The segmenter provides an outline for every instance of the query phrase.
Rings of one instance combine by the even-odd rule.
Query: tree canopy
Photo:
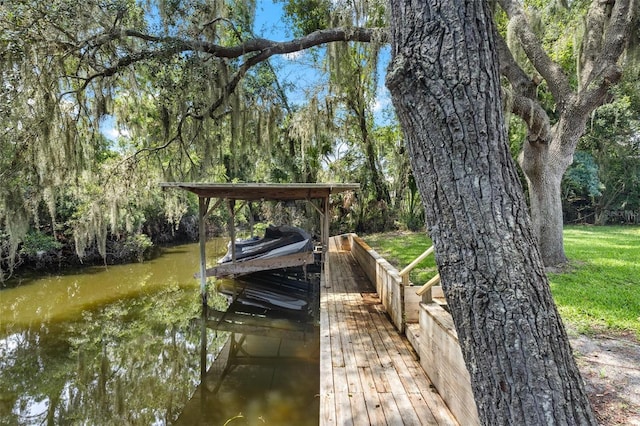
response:
[[[94,243],[104,256],[107,235],[138,231],[151,214],[160,214],[172,221],[179,220],[188,204],[174,196],[160,197],[155,184],[163,180],[228,181],[317,181],[328,163],[336,160],[336,137],[350,146],[358,141],[336,127],[356,113],[363,121],[359,128],[361,143],[370,147],[369,164],[378,159],[372,142],[371,91],[347,94],[349,74],[336,78],[329,91],[319,90],[304,102],[292,106],[282,82],[269,59],[334,41],[357,40],[371,45],[374,69],[379,44],[386,38],[385,30],[353,27],[351,18],[365,22],[364,9],[342,15],[335,12],[332,23],[349,24],[334,28],[301,27],[299,39],[280,42],[254,37],[255,4],[240,2],[157,2],[114,1],[81,3],[62,0],[46,5],[33,1],[18,1],[1,5],[3,95],[1,100],[3,128],[1,174],[10,182],[0,190],[0,216],[5,264],[10,266],[29,229],[47,228],[57,239],[72,238],[79,256]],[[115,126],[121,137],[108,141],[100,130],[105,124]],[[381,172],[373,169],[377,187],[389,199]],[[353,56],[352,62],[358,70],[367,49],[359,48],[361,57]],[[342,53],[328,54],[338,62],[351,61]],[[365,84],[371,78],[362,71],[357,78]],[[74,235],[55,235],[61,229]]]
[[[257,36],[255,20],[261,6],[253,2],[142,2],[123,0],[80,3],[60,0],[44,5],[36,1],[18,0],[0,5],[3,89],[0,104],[3,127],[0,172],[8,184],[0,190],[0,216],[4,264],[10,265],[30,229],[42,230],[57,239],[71,239],[79,255],[94,244],[104,256],[106,235],[137,232],[153,212],[176,222],[188,210],[186,201],[159,195],[153,184],[159,180],[272,181],[360,180],[365,190],[356,204],[346,201],[354,216],[351,223],[361,230],[383,230],[402,218],[414,217],[407,161],[395,120],[384,131],[374,116],[381,49],[388,41],[386,2],[283,1],[286,29],[297,38],[278,42]],[[505,0],[496,8],[495,19],[501,33],[497,45],[505,87],[505,106],[523,121],[513,127],[525,129],[521,163],[527,177],[535,228],[543,221],[562,224],[562,214],[544,194],[560,193],[560,180],[595,107],[613,99],[610,89],[626,68],[629,82],[637,82],[638,31],[631,33],[638,11],[633,0],[616,1],[613,5],[587,2],[518,3]],[[288,97],[296,79],[283,79],[273,58],[308,50],[306,56],[322,80],[318,86],[306,88],[305,100],[293,102]],[[561,164],[552,191],[540,191],[531,180],[550,164]],[[543,248],[543,258],[564,259],[556,228],[549,237],[537,232]],[[120,136],[116,141],[106,139],[100,128],[114,125]],[[549,161],[561,147],[564,161]]]

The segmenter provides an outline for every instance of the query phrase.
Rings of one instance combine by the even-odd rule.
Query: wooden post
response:
[[[203,306],[206,306],[207,302],[206,283],[207,283],[206,270],[206,232],[205,219],[208,209],[209,199],[207,198],[199,197],[199,238],[200,260],[200,289]]]
[[[254,220],[252,211],[251,206],[252,203],[251,202],[247,202],[247,207],[249,219],[250,231],[250,238],[253,238],[254,236]]]
[[[236,259],[235,233],[235,200],[229,199],[227,202],[227,208],[230,215],[229,222],[228,227],[229,225],[229,231],[231,243],[232,263],[235,263]]]
[[[201,327],[201,335],[200,337],[201,341],[200,354],[200,380],[203,385],[205,383],[207,368],[207,325],[208,309],[208,305],[205,303],[202,308]],[[201,386],[201,412],[203,412],[206,406],[207,398],[207,393],[206,386]]]
[[[440,277],[439,273],[433,277],[419,289],[416,293],[417,295],[422,296],[423,303],[430,303],[432,300],[432,293],[431,288],[439,283],[440,283]]]
[[[329,197],[328,195],[324,198],[323,203],[324,216],[323,219],[323,242],[322,240],[323,248],[323,252],[328,252],[329,248],[330,226],[330,221],[329,217],[330,213],[329,201]]]

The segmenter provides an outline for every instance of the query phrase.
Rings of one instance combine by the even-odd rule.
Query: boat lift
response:
[[[203,305],[206,305],[206,282],[207,278],[206,257],[206,236],[205,219],[208,214],[219,206],[222,202],[226,202],[230,216],[229,223],[229,229],[232,251],[232,261],[230,267],[229,274],[244,272],[242,262],[236,262],[235,253],[235,201],[290,201],[305,200],[311,204],[321,216],[321,232],[322,260],[328,247],[329,235],[329,198],[331,194],[356,190],[361,186],[357,183],[203,183],[181,182],[164,182],[159,184],[161,188],[176,188],[189,191],[197,195],[199,199],[199,210],[200,286]],[[214,205],[210,205],[212,199],[216,199]]]

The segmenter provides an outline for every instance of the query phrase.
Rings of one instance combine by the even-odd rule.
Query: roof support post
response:
[[[322,235],[323,253],[328,252],[329,246],[330,221],[329,218],[329,194],[323,198],[323,209],[324,213],[323,218]]]
[[[235,232],[235,199],[227,199],[227,206],[228,212],[230,216],[229,221],[229,232],[231,244],[232,263],[236,263],[236,252],[235,239],[236,241]]]
[[[207,298],[206,285],[207,281],[206,270],[206,233],[205,218],[207,214],[210,200],[210,198],[199,197],[199,238],[200,260],[200,289],[203,306],[207,306]]]
[[[246,205],[248,212],[249,219],[250,233],[250,238],[254,238],[254,218],[252,210],[252,204],[250,201],[246,203]]]

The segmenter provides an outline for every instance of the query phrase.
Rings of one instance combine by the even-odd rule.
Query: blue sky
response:
[[[259,0],[256,7],[256,14],[254,27],[254,31],[256,35],[276,41],[282,41],[287,40],[292,36],[286,32],[286,25],[283,19],[283,4],[279,2],[275,3],[271,0]]]

